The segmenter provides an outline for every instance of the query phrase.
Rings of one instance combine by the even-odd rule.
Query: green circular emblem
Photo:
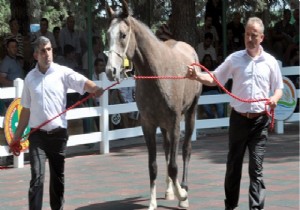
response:
[[[7,143],[10,145],[13,139],[14,134],[18,125],[19,119],[21,112],[22,108],[23,108],[20,103],[21,99],[19,98],[17,98],[10,104],[6,112],[4,122],[4,132]],[[28,125],[24,131],[23,136],[24,136],[21,140],[22,151],[26,150],[27,149],[29,145],[28,136],[24,134],[28,134],[30,131],[30,129]]]

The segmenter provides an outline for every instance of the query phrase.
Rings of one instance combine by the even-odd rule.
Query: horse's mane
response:
[[[148,26],[144,23],[143,22],[138,20],[132,16],[128,16],[128,17],[131,21],[132,23],[138,25],[148,33],[149,33],[151,37],[157,41],[162,41],[158,39],[153,32],[149,27],[150,26]]]
[[[141,21],[137,19],[133,16],[133,14],[132,10],[128,10],[129,14],[124,14],[122,10],[120,10],[115,13],[114,14],[113,18],[124,20],[126,22],[131,22],[128,24],[136,25],[139,27],[136,27],[141,29],[141,32],[145,32],[150,36],[148,37],[158,44],[162,44],[163,47],[167,47],[166,46],[164,43],[164,41],[160,40],[150,28],[150,27]],[[176,42],[174,39],[173,42]]]

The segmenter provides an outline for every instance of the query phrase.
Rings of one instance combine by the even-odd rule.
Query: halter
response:
[[[129,31],[128,35],[129,37],[126,43],[126,45],[123,53],[116,52],[115,50],[110,50],[109,53],[114,53],[122,59],[122,66],[119,68],[121,68],[121,72],[123,72],[128,79],[127,71],[128,72],[132,71],[133,66],[132,65],[126,55],[126,54],[128,50],[130,40],[131,32],[132,34],[131,26],[129,26]]]

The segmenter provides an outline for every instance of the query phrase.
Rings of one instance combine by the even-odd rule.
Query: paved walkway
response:
[[[123,141],[112,141],[111,153],[106,155],[99,155],[94,148],[88,149],[84,146],[68,147],[69,154],[66,162],[66,179],[65,210],[128,210],[147,209],[149,201],[149,184],[146,148],[142,138],[133,138],[130,146],[122,146]],[[293,124],[285,127],[285,135],[271,134],[264,165],[265,182],[267,189],[266,210],[299,210],[299,124]],[[223,132],[204,135],[200,135],[197,141],[193,143],[193,150],[189,173],[189,198],[191,210],[219,210],[224,209],[223,204],[224,195],[223,186],[227,148],[227,134],[225,129]],[[28,210],[27,193],[30,176],[30,166],[26,163],[24,168],[20,169],[9,168],[0,170],[0,210]],[[161,143],[159,143],[158,162],[159,171],[157,185],[158,209],[165,210],[177,209],[177,201],[167,201],[163,200],[165,185],[165,164]],[[247,172],[247,158],[245,158],[241,188],[240,203],[239,210],[248,210],[247,192],[249,183]],[[44,209],[49,210],[49,198],[48,190],[49,176],[46,176],[44,199]],[[181,156],[178,159],[180,178],[182,170]]]

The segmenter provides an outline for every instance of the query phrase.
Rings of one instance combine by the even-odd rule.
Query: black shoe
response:
[[[225,210],[234,210],[234,208],[228,207],[226,207]]]

